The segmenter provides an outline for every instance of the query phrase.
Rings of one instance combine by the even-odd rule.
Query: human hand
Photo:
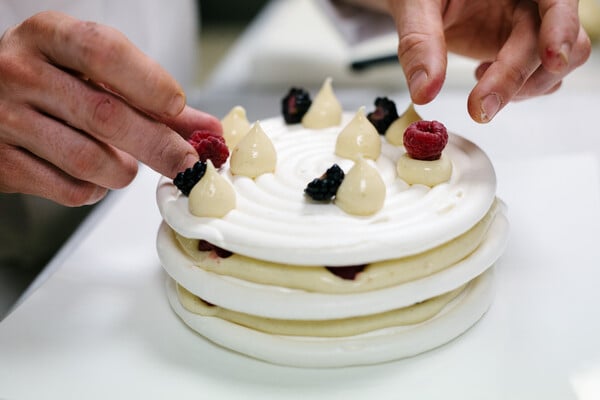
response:
[[[192,165],[198,158],[194,148],[183,139],[195,129],[208,129],[219,134],[222,128],[217,118],[186,106],[183,90],[166,71],[140,51],[119,32],[109,27],[89,22],[83,22],[56,12],[44,12],[34,16],[6,32],[0,39],[0,191],[32,194],[48,198],[62,204],[72,206],[96,203],[106,194],[107,190],[124,187],[135,177],[139,160],[165,176],[174,177],[176,173]]]
[[[448,51],[467,56],[482,61],[475,74],[478,81],[468,97],[468,112],[475,121],[482,123],[489,122],[508,102],[554,92],[559,88],[564,77],[587,60],[591,51],[590,41],[579,21],[577,0],[407,0],[401,1],[387,0],[387,6],[396,23],[399,37],[399,59],[405,73],[412,99],[416,104],[424,104],[433,100],[442,87],[445,77]]]

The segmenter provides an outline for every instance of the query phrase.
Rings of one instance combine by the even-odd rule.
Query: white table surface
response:
[[[446,346],[409,359],[375,366],[325,370],[297,369],[266,364],[217,347],[188,329],[169,308],[164,289],[165,274],[160,267],[154,243],[160,220],[154,193],[158,175],[144,167],[130,187],[115,194],[92,214],[47,269],[45,279],[0,325],[0,399],[206,398],[349,399],[382,398],[431,399],[600,399],[600,321],[597,310],[600,303],[600,178],[599,81],[596,63],[584,77],[574,75],[573,82],[555,95],[510,105],[489,125],[476,125],[465,113],[466,89],[446,88],[432,104],[419,109],[425,118],[442,120],[447,126],[479,144],[493,160],[498,176],[498,193],[508,205],[512,232],[506,253],[496,266],[497,293],[491,309],[477,325]],[[279,99],[273,98],[272,113],[252,103],[252,93],[220,98],[214,112],[224,114],[226,105],[245,104],[254,114],[277,114]],[[371,104],[376,89],[339,90],[340,100],[349,109]],[[391,95],[400,104],[408,99],[402,91]]]

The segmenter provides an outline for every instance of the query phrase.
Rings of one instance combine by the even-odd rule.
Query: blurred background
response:
[[[201,24],[198,44],[199,48],[200,60],[197,71],[196,81],[198,86],[202,86],[236,40],[248,25],[266,4],[268,0],[247,0],[238,2],[232,7],[230,2],[225,2],[221,0],[201,0],[198,8]]]

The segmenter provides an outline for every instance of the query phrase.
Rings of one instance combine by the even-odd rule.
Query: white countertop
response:
[[[164,287],[165,276],[155,251],[155,238],[160,219],[154,196],[158,175],[144,167],[130,188],[119,192],[97,209],[49,266],[49,276],[0,325],[0,399],[210,398],[347,399],[383,398],[434,399],[600,399],[600,319],[596,318],[600,297],[600,256],[597,249],[600,235],[600,136],[595,118],[600,104],[600,91],[590,89],[584,95],[575,83],[550,96],[508,106],[490,125],[476,125],[465,114],[466,89],[446,88],[433,104],[419,109],[424,117],[443,120],[450,129],[476,142],[489,154],[498,174],[498,194],[507,204],[512,233],[506,252],[496,267],[497,294],[490,310],[478,324],[450,344],[413,358],[375,366],[325,370],[297,369],[270,365],[219,348],[188,329],[169,308]],[[239,102],[260,113],[278,113],[278,97],[262,97],[266,105],[259,110],[249,96],[220,97],[218,113]],[[358,103],[372,103],[373,89],[339,90],[341,103],[352,110]],[[408,99],[401,89],[391,96],[399,102]],[[596,83],[597,63],[586,78]]]

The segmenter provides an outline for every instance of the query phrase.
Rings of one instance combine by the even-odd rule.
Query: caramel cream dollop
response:
[[[207,167],[204,175],[192,189],[189,196],[189,209],[192,214],[198,217],[207,217],[220,218],[236,207],[236,195],[233,186],[222,176],[218,173],[210,160],[207,160]]]
[[[416,111],[412,102],[410,104],[403,114],[392,123],[388,128],[385,133],[386,140],[390,143],[397,146],[403,146],[403,136],[406,129],[411,123],[416,122],[422,120],[422,118]]]
[[[223,129],[223,136],[229,149],[231,151],[248,132],[251,127],[246,115],[246,111],[243,107],[238,105],[232,108],[226,116],[221,121]]]
[[[399,157],[396,167],[398,176],[409,184],[422,184],[431,187],[449,180],[452,174],[452,164],[449,159],[445,157],[443,153],[439,159],[431,161],[413,159],[406,153]]]
[[[246,176],[251,178],[255,178],[265,173],[271,173],[275,171],[277,157],[275,147],[270,139],[266,134],[258,121],[250,128],[249,131],[233,150],[230,159],[230,170],[232,174]]]
[[[336,97],[332,88],[332,78],[327,78],[312,103],[307,112],[302,119],[302,125],[308,129],[321,129],[333,126],[340,125],[343,111],[340,103]]]
[[[365,106],[359,108],[354,117],[343,129],[338,136],[336,142],[335,153],[340,156],[349,159],[356,160],[361,157],[376,160],[379,156],[381,152],[381,139],[376,129],[369,120],[365,117]]]
[[[378,171],[373,167],[363,158],[359,158],[345,176],[336,194],[335,201],[336,205],[349,214],[362,216],[366,216],[374,214],[382,208],[384,204],[386,193],[386,186]]]

